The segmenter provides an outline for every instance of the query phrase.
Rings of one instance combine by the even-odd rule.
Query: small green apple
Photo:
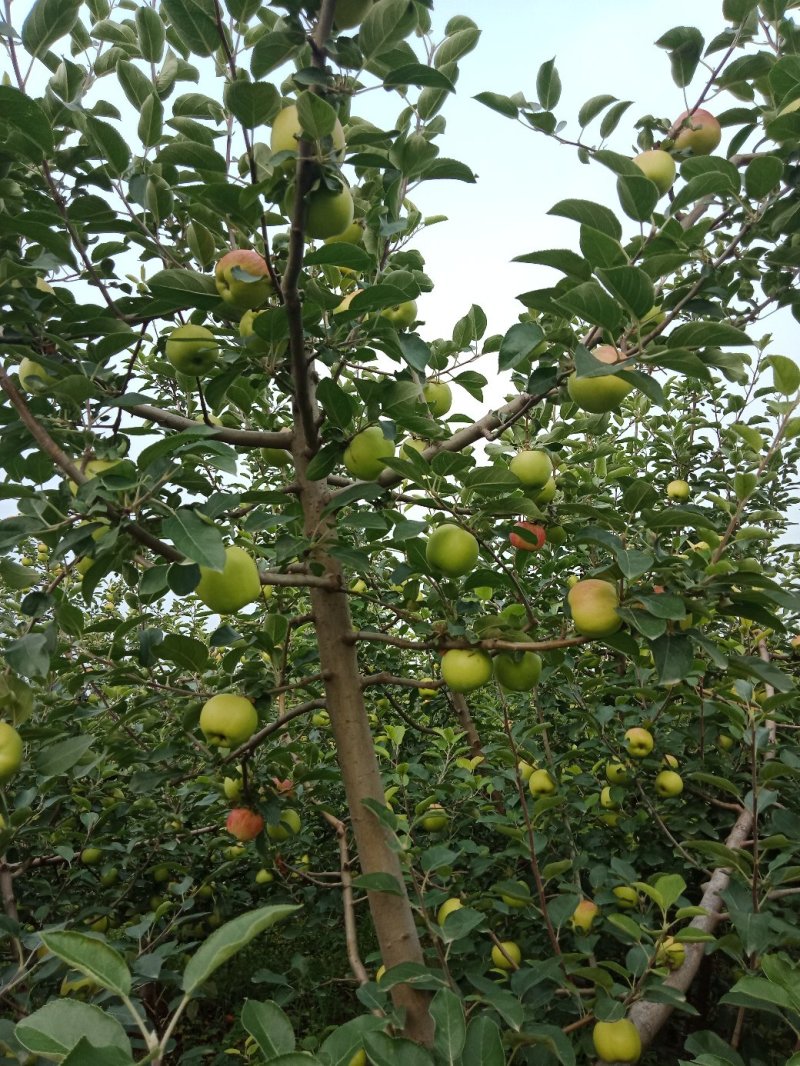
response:
[[[635,1024],[626,1018],[611,1022],[597,1022],[593,1029],[592,1036],[595,1052],[602,1061],[608,1063],[636,1063],[641,1056],[642,1050],[641,1038]]]
[[[525,487],[543,489],[553,474],[553,464],[550,455],[542,449],[522,450],[510,460],[509,469]]]
[[[556,789],[556,784],[549,771],[543,769],[533,770],[528,780],[528,784],[530,792],[534,796],[551,795]]]
[[[240,546],[230,546],[225,549],[225,560],[221,572],[201,565],[200,570],[201,578],[195,590],[197,597],[212,611],[219,614],[235,613],[248,604],[260,598],[262,590],[258,569],[254,559]]]
[[[354,204],[352,195],[348,187],[344,185],[334,192],[324,186],[310,192],[306,198],[305,235],[311,239],[324,239],[334,237],[345,232],[353,222]]]
[[[385,436],[381,427],[376,425],[368,427],[355,435],[345,449],[343,460],[346,469],[354,477],[360,480],[375,480],[387,466],[385,460],[394,455],[394,443]]]
[[[453,578],[465,576],[474,568],[478,560],[479,546],[475,537],[468,531],[453,523],[443,523],[434,529],[428,538],[426,546],[426,560],[433,569]]]
[[[618,631],[622,624],[622,620],[618,614],[619,600],[616,588],[613,584],[599,579],[585,579],[577,582],[570,588],[567,597],[575,629],[582,635],[595,638],[607,637]]]
[[[21,736],[9,722],[0,721],[0,784],[4,784],[16,774],[22,765],[23,757],[23,744]]]
[[[435,379],[425,383],[422,390],[424,399],[433,417],[440,417],[448,413],[452,405],[452,393],[450,385]]]
[[[480,687],[488,682],[492,674],[492,662],[490,656],[484,651],[480,649],[450,649],[443,654],[441,662],[441,675],[445,682],[452,691],[462,693],[470,692]]]
[[[508,651],[497,653],[493,661],[493,669],[495,678],[503,688],[513,691],[520,692],[529,691],[533,689],[539,680],[542,668],[542,660],[537,653],[528,651],[515,653]]]
[[[683,502],[689,499],[691,491],[688,483],[682,479],[673,479],[667,486],[667,496],[671,499]]]
[[[212,746],[235,748],[250,738],[258,727],[258,715],[251,701],[245,697],[230,693],[221,693],[207,700],[200,713],[199,725],[208,743]]]
[[[640,153],[634,157],[633,161],[643,174],[653,182],[662,196],[669,190],[675,180],[676,172],[676,166],[675,161],[669,153],[660,149],[654,149]]]
[[[264,258],[255,250],[237,249],[224,254],[215,267],[215,285],[221,298],[232,310],[242,312],[262,306],[274,291],[272,280],[269,274],[269,268]]]
[[[595,414],[605,413],[618,410],[623,400],[632,389],[632,385],[618,375],[603,375],[592,377],[577,377],[573,372],[567,380],[567,390],[570,397],[582,410]],[[620,353],[611,345],[601,345],[593,350],[591,354],[596,360],[611,365],[620,361]]]
[[[658,795],[663,798],[672,798],[680,795],[684,787],[683,781],[680,775],[674,771],[670,770],[663,770],[656,776],[654,784],[655,790]]]
[[[463,908],[463,904],[460,899],[453,897],[444,901],[439,908],[437,912],[437,923],[441,926],[443,926],[447,917],[455,911]]]
[[[491,953],[491,960],[494,966],[501,970],[509,971],[518,969],[522,960],[522,952],[518,945],[512,941],[503,941],[498,945],[493,946]]]
[[[380,314],[384,318],[396,329],[401,330],[410,327],[417,318],[417,303],[413,300],[408,300],[394,306],[383,309]]]
[[[270,839],[274,842],[282,842],[299,833],[301,828],[301,820],[299,814],[294,809],[288,808],[281,811],[278,824],[267,824],[267,833]]]
[[[654,740],[652,735],[648,730],[641,727],[634,727],[627,730],[624,737],[627,752],[631,757],[639,759],[644,758],[652,752],[654,745]]]
[[[44,368],[37,362],[27,357],[23,357],[17,370],[21,387],[24,391],[34,393],[43,392],[56,381],[55,377],[46,372]]]
[[[195,377],[206,376],[215,367],[219,349],[217,341],[212,331],[205,326],[190,323],[176,327],[170,332],[165,345],[165,353],[168,360],[177,371]]]

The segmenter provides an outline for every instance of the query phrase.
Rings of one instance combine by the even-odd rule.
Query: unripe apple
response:
[[[224,254],[215,267],[215,285],[222,300],[233,309],[241,312],[260,307],[275,292],[266,260],[257,251],[245,249],[237,249]]]
[[[223,783],[223,790],[225,797],[233,802],[238,801],[241,797],[244,783],[242,777],[233,778],[225,776]]]
[[[539,769],[532,772],[528,780],[529,790],[533,796],[548,795],[552,794],[556,789],[556,783],[548,771],[544,769]]]
[[[721,141],[721,128],[717,119],[707,111],[698,108],[690,114],[687,110],[678,117],[673,125],[680,127],[674,139],[673,146],[675,151],[685,152],[695,155],[709,155],[714,151]]]
[[[571,923],[574,931],[583,934],[588,934],[591,930],[595,920],[601,914],[600,909],[593,900],[584,899],[579,902],[574,911],[571,919]]]
[[[196,377],[205,376],[215,367],[219,349],[216,339],[211,330],[204,326],[188,323],[172,330],[166,340],[165,349],[166,358],[179,372]]]
[[[596,579],[587,579],[579,581],[569,589],[567,598],[576,630],[582,635],[597,638],[609,636],[618,631],[622,624],[622,620],[617,613],[619,602],[616,587],[608,582]]]
[[[552,475],[539,491],[533,493],[533,502],[540,506],[544,506],[552,502],[555,497],[557,490],[557,484],[555,479]]]
[[[504,941],[497,945],[493,946],[491,953],[491,958],[493,965],[499,969],[508,971],[517,969],[522,961],[522,952],[518,945],[512,941]]]
[[[509,463],[509,469],[520,481],[524,486],[532,488],[543,488],[553,475],[553,464],[550,455],[542,449],[533,449],[520,451]]]
[[[200,712],[199,724],[209,745],[233,748],[247,741],[258,728],[258,715],[251,701],[245,697],[230,693],[220,693],[207,701]]]
[[[493,669],[495,678],[504,688],[517,692],[529,691],[535,687],[541,674],[542,666],[542,661],[539,655],[534,652],[515,653],[507,651],[498,653],[493,659]]]
[[[266,884],[274,882],[274,877],[273,873],[265,868],[260,868],[256,874],[255,879],[257,884]]]
[[[438,832],[444,829],[449,823],[449,816],[441,804],[435,803],[428,808],[429,813],[425,813],[420,819],[419,824],[422,829],[431,832]]]
[[[513,909],[521,909],[527,907],[531,901],[531,895],[529,886],[524,881],[518,880],[516,883],[520,888],[512,894],[508,892],[500,893],[500,899],[509,907]]]
[[[290,837],[299,833],[301,826],[301,821],[300,817],[296,811],[292,809],[286,809],[281,812],[279,821],[277,825],[271,824],[267,824],[267,833],[270,839],[275,842],[282,842],[286,840]]]
[[[441,661],[441,676],[450,689],[455,692],[469,692],[487,683],[492,675],[492,662],[490,656],[484,651],[480,649],[452,649],[445,652]]]
[[[524,760],[521,760],[517,765],[520,776],[524,782],[528,782],[536,767]]]
[[[249,841],[260,835],[264,827],[264,820],[261,814],[250,809],[242,807],[231,810],[226,818],[226,828],[228,832],[240,841]]]
[[[654,742],[653,736],[648,730],[641,727],[634,727],[627,730],[624,737],[627,752],[631,756],[638,759],[646,757],[653,750]]]
[[[0,721],[0,784],[4,784],[16,774],[22,765],[23,757],[23,744],[21,736],[9,722]]]
[[[105,459],[92,459],[84,464],[76,463],[82,469],[88,481],[106,472],[118,464],[122,460],[118,459],[107,460]],[[73,496],[77,494],[79,486],[76,482],[68,479],[68,486],[70,491]]]
[[[386,467],[385,460],[394,454],[394,443],[385,436],[380,426],[370,426],[354,436],[345,450],[343,459],[345,467],[352,476],[360,480],[375,480]]]
[[[641,1038],[635,1025],[629,1019],[621,1019],[613,1022],[597,1022],[594,1027],[592,1035],[595,1052],[602,1061],[610,1063],[636,1063],[641,1056],[642,1050]]]
[[[312,239],[325,239],[339,235],[346,231],[353,221],[354,211],[354,204],[351,192],[347,186],[343,186],[336,191],[331,191],[325,185],[309,193],[306,199],[305,236]]]
[[[627,767],[623,764],[616,761],[612,761],[607,764],[606,771],[606,777],[610,784],[615,785],[622,785],[629,782],[629,773]]]
[[[685,945],[681,942],[668,935],[658,947],[656,955],[656,964],[659,966],[665,966],[672,971],[679,969],[684,963],[686,956],[686,952]]]
[[[261,583],[257,566],[254,559],[240,546],[230,546],[225,549],[225,559],[222,571],[217,571],[201,565],[200,570],[201,578],[195,590],[197,597],[212,611],[219,614],[234,613],[261,596]]]
[[[720,733],[717,738],[717,745],[720,750],[726,752],[731,750],[735,744],[735,740],[731,736],[724,733]]]
[[[479,548],[476,538],[468,531],[453,523],[443,523],[434,529],[428,538],[426,546],[426,560],[432,568],[452,578],[464,576],[474,568],[478,560]]]
[[[417,303],[413,300],[408,300],[397,305],[385,308],[380,312],[381,316],[387,320],[395,329],[400,330],[410,327],[417,317]]]
[[[685,501],[689,499],[691,490],[689,485],[684,479],[673,479],[667,486],[667,496],[671,499],[679,501]]]
[[[684,787],[683,781],[680,775],[674,771],[670,770],[663,770],[656,776],[654,784],[655,790],[658,795],[663,798],[671,798],[680,795]]]
[[[656,185],[661,195],[665,194],[673,184],[676,174],[676,165],[674,159],[668,152],[658,149],[654,149],[640,153],[632,160],[644,174],[648,178]]]
[[[271,132],[270,147],[273,154],[284,151],[297,151],[299,139],[302,131],[296,105],[292,104],[282,109],[274,119]],[[343,128],[337,118],[330,136],[336,159],[340,161],[344,156],[346,146]],[[290,161],[288,169],[293,169],[293,161]]]
[[[103,853],[100,848],[94,847],[85,847],[80,854],[80,860],[84,865],[89,866],[97,865],[101,862]]]
[[[463,904],[460,899],[453,897],[444,901],[439,908],[437,914],[437,923],[441,926],[443,926],[447,917],[455,911],[463,908]]]
[[[33,393],[42,392],[57,380],[51,375],[37,362],[27,357],[23,357],[17,369],[20,386],[24,391]]]
[[[600,795],[600,806],[608,810],[618,810],[621,805],[613,799],[611,786],[606,786],[602,788]]]
[[[679,762],[675,756],[669,753],[664,755],[663,762],[668,769],[677,770],[679,766]]]
[[[612,889],[612,893],[616,898],[618,906],[622,909],[631,909],[637,906],[639,901],[639,895],[635,889],[629,886],[617,886]]]
[[[618,410],[622,401],[632,389],[632,385],[618,375],[605,375],[578,378],[574,372],[567,380],[567,390],[571,399],[583,410],[595,414],[599,414]],[[601,345],[593,350],[591,354],[596,360],[610,365],[620,361],[620,353],[611,345]]]
[[[452,405],[452,392],[448,384],[435,379],[425,383],[422,390],[424,399],[433,417],[440,417],[448,413]]]

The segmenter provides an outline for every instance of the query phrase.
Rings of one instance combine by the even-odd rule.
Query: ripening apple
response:
[[[12,778],[20,768],[23,758],[23,744],[21,736],[11,724],[0,720],[0,784],[4,784]]]
[[[417,305],[415,300],[408,300],[397,305],[385,308],[380,312],[381,316],[387,320],[396,329],[401,330],[410,327],[417,317]]]
[[[264,819],[261,814],[245,807],[239,807],[230,811],[226,820],[226,830],[239,841],[249,841],[255,839],[264,830]]]
[[[570,397],[582,410],[595,414],[605,413],[618,410],[622,401],[632,389],[632,385],[619,376],[614,374],[578,378],[574,372],[567,378],[567,390]],[[594,349],[591,353],[596,360],[611,365],[620,361],[620,354],[612,345],[601,345]]]
[[[302,130],[296,105],[292,104],[282,109],[274,119],[271,132],[270,147],[273,154],[285,151],[297,151],[298,145],[298,140],[302,134]],[[344,132],[341,124],[337,118],[330,136],[335,156],[339,161],[343,158],[346,146]],[[293,169],[293,161],[289,160],[287,169]]]
[[[37,362],[27,357],[23,357],[17,369],[20,386],[24,391],[33,393],[41,392],[54,383],[56,379],[51,375]]]
[[[622,909],[631,909],[637,906],[639,902],[639,895],[637,891],[630,886],[617,886],[612,889],[612,893],[616,898],[618,906]]]
[[[507,971],[519,969],[518,968],[522,960],[522,952],[518,945],[512,941],[503,941],[498,945],[493,946],[491,953],[491,958],[493,965],[499,969]]]
[[[600,796],[600,806],[608,810],[619,810],[620,804],[613,799],[611,786],[604,786],[601,791]]]
[[[528,780],[528,786],[530,791],[533,796],[551,795],[556,789],[556,784],[548,770],[542,769],[537,769],[532,772]]]
[[[440,417],[448,413],[452,405],[452,393],[450,385],[435,379],[425,383],[422,390],[424,399],[433,417]]]
[[[525,760],[522,760],[518,762],[517,766],[520,776],[524,782],[528,782],[536,767]]]
[[[610,636],[619,630],[622,624],[622,620],[617,613],[619,600],[616,587],[611,583],[597,579],[584,579],[579,581],[570,588],[567,597],[575,628],[579,634],[590,637],[599,638]]]
[[[709,155],[714,151],[721,141],[721,128],[717,119],[707,111],[701,109],[697,109],[691,113],[684,111],[676,120],[672,127],[679,126],[679,130],[674,139],[673,146],[674,151],[685,152],[694,155]]]
[[[243,548],[235,546],[225,548],[225,562],[221,572],[201,565],[200,570],[201,577],[194,594],[213,612],[221,614],[234,613],[261,596],[261,583],[257,566],[254,560]]]
[[[664,195],[671,187],[676,177],[676,166],[674,158],[666,151],[659,149],[653,149],[641,153],[633,158],[633,162],[643,173],[649,179],[655,184],[660,194]]]
[[[263,867],[258,870],[255,876],[256,883],[260,885],[272,883],[274,880],[274,876],[272,872]]]
[[[453,897],[444,901],[439,908],[437,912],[437,923],[441,926],[443,926],[447,917],[455,911],[463,908],[463,904],[460,899]]]
[[[262,255],[252,249],[236,249],[224,254],[215,266],[215,285],[222,300],[234,310],[241,312],[258,308],[273,294],[274,290],[267,263]]]
[[[306,197],[305,236],[312,239],[324,239],[334,237],[346,231],[353,221],[354,211],[353,197],[348,187],[344,185],[334,192],[324,186],[310,192]]]
[[[343,460],[346,469],[354,477],[360,480],[375,480],[386,467],[386,459],[394,455],[394,443],[385,436],[380,426],[369,426],[354,436],[345,450]]]
[[[667,486],[667,496],[671,499],[679,501],[685,501],[689,499],[691,490],[689,485],[684,479],[673,479]]]
[[[640,727],[632,727],[625,732],[624,739],[627,752],[631,757],[639,759],[643,758],[650,754],[654,746],[654,740],[652,735],[647,729]]]
[[[612,761],[607,764],[606,771],[606,777],[610,784],[615,785],[623,785],[629,782],[629,773],[627,767],[623,764],[616,761]]]
[[[478,560],[479,546],[475,537],[468,531],[453,523],[443,523],[434,529],[428,538],[426,546],[426,560],[433,569],[453,578],[464,576],[474,568]]]
[[[330,245],[340,243],[357,244],[362,241],[364,234],[364,220],[355,220],[342,233],[326,239],[325,243]]]
[[[498,653],[494,658],[493,665],[495,679],[505,688],[514,691],[520,692],[532,690],[538,682],[542,668],[542,661],[538,653],[527,651],[519,653],[506,651]]]
[[[521,451],[510,460],[509,469],[525,487],[543,489],[553,474],[553,464],[550,455],[542,449],[530,449]]]
[[[552,502],[555,497],[557,490],[557,484],[555,479],[552,475],[540,490],[532,494],[534,503],[540,506],[544,506]]]
[[[574,931],[583,934],[588,934],[591,930],[596,919],[601,914],[600,909],[593,900],[584,899],[579,902],[574,911],[571,919],[571,923]]]
[[[684,963],[686,956],[686,949],[683,943],[668,935],[658,947],[656,955],[656,964],[659,966],[665,966],[672,971],[679,969]]]
[[[512,546],[518,550],[525,551],[537,551],[543,547],[547,538],[544,527],[536,523],[526,522],[517,522],[509,535],[509,540]]]
[[[200,714],[199,725],[209,745],[234,748],[248,740],[258,727],[258,715],[251,701],[245,697],[230,693],[220,693],[210,698],[204,705]]]
[[[274,842],[282,842],[286,840],[291,836],[295,835],[300,832],[301,826],[301,820],[299,814],[294,809],[288,808],[281,811],[278,824],[268,824],[266,828],[269,838]]]
[[[438,832],[444,829],[449,823],[449,815],[442,805],[437,803],[432,803],[428,808],[426,813],[420,818],[419,823],[420,827],[425,830],[431,832]]]
[[[182,373],[195,377],[205,376],[214,368],[219,351],[218,343],[212,331],[205,326],[189,323],[177,327],[170,332],[165,345],[165,356],[175,369]]]
[[[480,649],[450,649],[443,654],[441,662],[441,674],[444,681],[452,691],[462,693],[469,692],[480,687],[488,682],[492,673],[492,662],[490,656],[484,651]]]
[[[636,1063],[641,1056],[642,1050],[641,1038],[635,1024],[626,1018],[611,1022],[598,1022],[594,1025],[592,1036],[595,1052],[602,1061],[609,1063]]]
[[[684,786],[683,780],[677,772],[670,770],[663,770],[656,776],[654,784],[655,790],[658,795],[663,798],[672,798],[681,794],[683,790]]]

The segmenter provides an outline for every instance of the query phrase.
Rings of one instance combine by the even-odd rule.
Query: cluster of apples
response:
[[[673,184],[676,174],[675,153],[681,157],[688,155],[709,155],[716,149],[721,140],[721,129],[719,121],[707,111],[702,109],[696,109],[692,112],[684,111],[671,127],[677,131],[667,147],[648,150],[636,156],[633,161],[639,168],[657,187],[661,196],[667,193]]]

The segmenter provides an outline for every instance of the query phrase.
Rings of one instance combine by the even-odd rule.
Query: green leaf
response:
[[[403,890],[394,876],[386,873],[374,873],[370,874],[364,874],[353,878],[353,886],[368,891],[379,892],[397,896],[403,896]]]
[[[684,679],[689,672],[693,661],[693,654],[691,642],[686,636],[667,633],[651,642],[650,646],[654,659],[660,684],[670,684]]]
[[[499,1029],[495,1021],[484,1014],[473,1017],[467,1028],[462,1058],[462,1066],[504,1066],[506,1061]]]
[[[775,155],[756,156],[747,166],[744,177],[746,193],[752,198],[758,200],[762,199],[779,184],[784,172],[784,162],[779,156]]]
[[[469,167],[457,160],[443,157],[439,157],[426,163],[422,175],[423,180],[456,180],[468,183],[475,183],[477,179],[475,174]]]
[[[216,20],[214,0],[162,0],[162,6],[180,39],[190,51],[199,56],[209,56],[221,45],[220,34]]]
[[[775,390],[785,396],[793,396],[800,386],[800,368],[794,361],[787,357],[779,355],[772,355],[763,361],[772,368],[774,385]]]
[[[586,126],[604,110],[611,104],[615,102],[617,98],[611,95],[606,94],[602,94],[593,97],[586,101],[581,107],[578,116],[578,120],[579,124],[582,128]]]
[[[673,80],[678,87],[686,87],[691,81],[703,53],[704,39],[700,31],[693,27],[682,26],[672,29],[655,42],[657,46],[667,51],[670,59]]]
[[[515,369],[528,360],[536,348],[544,339],[544,333],[541,327],[534,323],[515,323],[507,332],[503,338],[499,352],[499,371]]]
[[[32,160],[38,161],[52,153],[54,146],[51,123],[38,103],[15,88],[3,85],[0,88],[0,113],[4,122],[8,123],[30,143],[33,150]]]
[[[667,909],[674,904],[685,890],[687,886],[685,881],[680,875],[674,874],[668,874],[657,877],[653,883],[656,890],[660,895],[663,901],[664,908]]]
[[[53,931],[41,933],[41,940],[48,949],[71,967],[93,979],[96,983],[122,997],[129,996],[131,989],[131,974],[122,956],[114,949],[102,941],[75,931]]]
[[[142,58],[147,62],[156,64],[160,62],[162,57],[166,38],[166,28],[163,21],[156,10],[148,6],[144,5],[136,9],[135,17],[139,46]]]
[[[28,633],[28,634],[8,644],[3,651],[4,658],[16,672],[24,677],[33,678],[39,677],[43,678],[47,677],[50,667],[49,644],[46,634],[38,633]]]
[[[548,214],[555,215],[568,218],[595,229],[619,242],[622,235],[622,227],[615,215],[610,209],[602,205],[589,201],[574,199],[562,200],[549,210]]]
[[[320,381],[317,391],[317,398],[330,422],[340,429],[347,429],[351,423],[356,413],[356,402],[337,382],[330,378],[324,378]]]
[[[337,114],[334,108],[318,94],[308,89],[298,95],[296,105],[301,128],[308,138],[319,140],[332,134],[337,119]]]
[[[475,23],[465,16],[459,16],[449,21],[445,30],[446,36],[436,50],[434,57],[435,68],[440,69],[455,63],[475,49],[480,38],[480,31]]]
[[[158,300],[160,306],[167,310],[195,309],[210,310],[218,306],[220,299],[212,276],[186,269],[172,268],[158,271],[147,282],[150,291]]]
[[[137,111],[142,105],[154,92],[153,84],[140,68],[130,61],[123,59],[117,63],[116,72],[120,85],[128,100]]]
[[[620,101],[611,107],[603,118],[600,125],[600,134],[601,138],[606,139],[615,130],[624,114],[631,107],[632,101]]]
[[[176,513],[165,520],[163,524],[163,533],[188,560],[221,572],[225,562],[225,550],[220,529],[202,518],[194,511],[187,508],[179,508]]]
[[[263,1002],[247,999],[240,1015],[242,1024],[249,1034],[254,1038],[265,1057],[271,1061],[277,1056],[293,1052],[295,1048],[295,1036],[290,1020],[277,1004],[271,1001]]]
[[[630,266],[622,266],[596,270],[598,277],[608,291],[636,317],[641,318],[652,309],[655,298],[654,286],[646,273],[638,267]]]
[[[723,322],[691,322],[679,326],[671,332],[668,338],[668,347],[673,348],[685,348],[692,349],[708,347],[739,347],[753,345],[752,341],[745,332],[733,326]]]
[[[417,63],[409,63],[393,70],[383,78],[383,83],[385,87],[397,85],[409,85],[424,86],[442,89],[448,92],[455,92],[455,85],[442,71],[426,65]]]
[[[450,988],[441,988],[435,994],[429,1008],[435,1027],[433,1046],[438,1058],[449,1066],[456,1066],[460,1061],[460,1056],[465,1043],[466,1027],[463,1004]]]
[[[155,93],[151,93],[142,105],[137,129],[138,137],[145,148],[153,147],[159,143],[163,130],[163,118],[164,112],[163,105]]]
[[[303,42],[296,39],[292,34],[282,31],[276,31],[260,37],[253,48],[250,61],[252,76],[257,79],[262,77],[274,70],[288,60]]]
[[[110,170],[115,176],[121,176],[128,166],[131,156],[130,149],[125,139],[112,125],[90,115],[85,116],[86,132],[100,154],[106,168]]]
[[[362,272],[372,268],[375,259],[360,246],[355,245],[340,241],[323,245],[314,251],[307,254],[304,258],[305,265],[335,265]]]
[[[565,309],[569,314],[574,315],[591,324],[600,326],[614,333],[619,330],[622,320],[622,314],[616,302],[595,281],[579,284],[557,299],[556,303]]]
[[[51,1001],[19,1022],[14,1029],[14,1034],[19,1043],[33,1054],[58,1061],[69,1053],[83,1038],[97,1048],[113,1047],[133,1058],[130,1043],[120,1023],[98,1007],[70,999],[62,999]]]
[[[562,272],[569,277],[573,277],[582,280],[589,280],[591,273],[591,268],[584,258],[569,249],[552,249],[528,253],[513,258],[512,262],[550,266]]]
[[[95,1047],[84,1036],[62,1061],[62,1066],[134,1066],[134,1059],[123,1049],[109,1046]]]
[[[413,5],[406,0],[377,0],[364,18],[358,33],[358,44],[365,59],[372,59],[387,51],[394,45],[398,44],[416,28],[417,18]]]
[[[163,165],[182,166],[189,167],[197,171],[206,171],[216,174],[224,174],[227,170],[226,160],[214,149],[208,146],[197,142],[184,139],[177,139],[164,146],[158,154],[158,161]]]
[[[638,222],[645,222],[650,219],[655,209],[661,194],[653,182],[643,174],[620,176],[617,181],[617,192],[623,210],[628,217]]]
[[[38,773],[44,777],[48,778],[60,776],[68,771],[80,761],[93,745],[93,736],[82,734],[44,747],[36,754],[35,765]]]
[[[519,108],[510,97],[488,91],[477,94],[474,99],[491,109],[511,119],[517,119],[519,112]]]
[[[713,774],[697,771],[688,773],[688,778],[699,783],[706,784],[725,792],[735,797],[741,801],[740,791],[737,786],[730,781]]]
[[[367,1032],[364,1036],[364,1048],[367,1052],[368,1060],[373,1066],[433,1066],[434,1061],[429,1051],[412,1041],[401,1038],[392,1038],[381,1032]]]
[[[209,657],[207,645],[202,641],[188,635],[179,633],[167,633],[163,640],[158,647],[158,657],[169,661],[188,670],[199,673],[208,668]]]
[[[187,995],[192,995],[211,975],[216,969],[233,956],[269,927],[298,910],[299,906],[287,905],[269,905],[243,914],[223,925],[208,937],[191,959],[184,970],[182,988]]]
[[[263,82],[251,83],[243,81],[237,81],[227,85],[224,96],[225,104],[237,120],[245,127],[251,129],[261,125],[269,125],[280,110],[281,102],[280,93],[274,85]]]
[[[561,79],[555,67],[555,58],[541,65],[537,74],[536,85],[538,101],[545,111],[550,111],[558,104],[561,94]]]
[[[82,0],[36,0],[22,26],[21,37],[24,48],[30,55],[35,57],[42,56],[58,40],[70,32],[77,22]]]

